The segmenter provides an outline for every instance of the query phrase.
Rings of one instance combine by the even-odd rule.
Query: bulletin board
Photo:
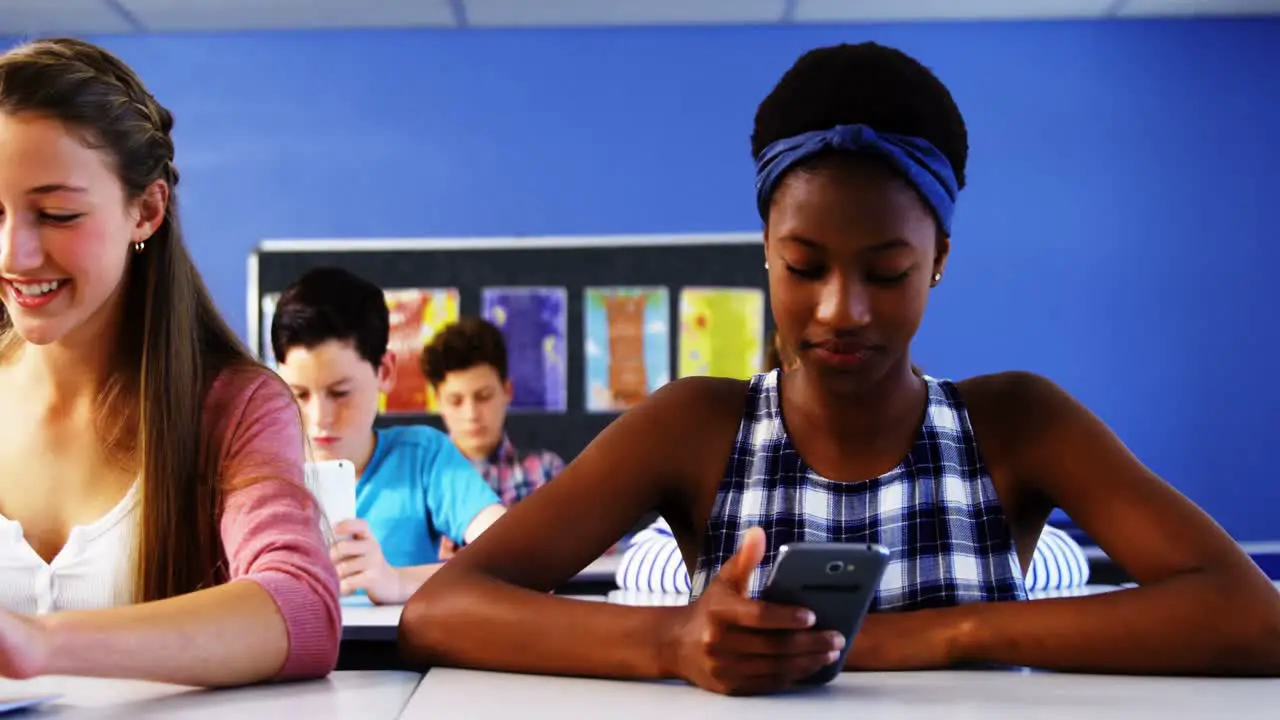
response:
[[[271,365],[269,324],[275,297],[306,270],[322,266],[340,266],[382,287],[393,319],[391,349],[399,355],[396,388],[385,400],[379,424],[427,423],[442,429],[434,398],[417,368],[422,347],[436,330],[459,316],[481,315],[498,324],[506,338],[514,396],[506,428],[517,448],[549,448],[569,462],[613,419],[667,381],[688,375],[747,376],[763,367],[766,339],[772,328],[761,238],[758,233],[623,236],[424,239],[308,239],[263,241],[249,259],[247,323],[250,344],[259,357]]]

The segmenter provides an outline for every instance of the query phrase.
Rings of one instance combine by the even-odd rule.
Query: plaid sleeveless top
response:
[[[1026,592],[1012,537],[991,479],[978,452],[967,411],[953,382],[927,377],[928,406],[921,431],[911,450],[898,466],[876,478],[858,482],[834,482],[819,475],[805,464],[785,430],[780,408],[777,370],[750,379],[747,405],[707,526],[692,583],[692,598],[696,598],[738,547],[740,537],[752,526],[762,526],[767,536],[766,554],[749,581],[751,597],[759,597],[780,545],[796,542],[880,543],[890,550],[889,564],[871,607],[873,611],[920,609],[976,602],[1026,599]]]

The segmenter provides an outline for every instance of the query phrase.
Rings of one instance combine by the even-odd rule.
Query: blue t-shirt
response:
[[[462,545],[466,529],[484,508],[501,501],[473,466],[443,433],[429,426],[397,426],[375,430],[376,442],[374,452],[357,486],[357,516],[367,522],[387,561],[393,567],[420,565],[437,562],[441,537],[446,536]]]

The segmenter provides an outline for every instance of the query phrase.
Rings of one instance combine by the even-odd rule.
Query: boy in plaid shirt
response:
[[[438,332],[424,349],[421,360],[423,373],[439,398],[439,411],[452,441],[473,464],[506,506],[513,505],[546,483],[563,468],[564,462],[556,453],[547,450],[519,451],[505,432],[505,416],[514,391],[509,377],[506,346],[500,329],[482,318],[466,317]]]

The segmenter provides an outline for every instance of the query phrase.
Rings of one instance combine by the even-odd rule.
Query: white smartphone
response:
[[[305,474],[307,487],[317,499],[322,512],[321,525],[329,539],[337,539],[332,527],[345,520],[356,518],[356,476],[353,463],[344,459],[310,462],[306,463]]]

